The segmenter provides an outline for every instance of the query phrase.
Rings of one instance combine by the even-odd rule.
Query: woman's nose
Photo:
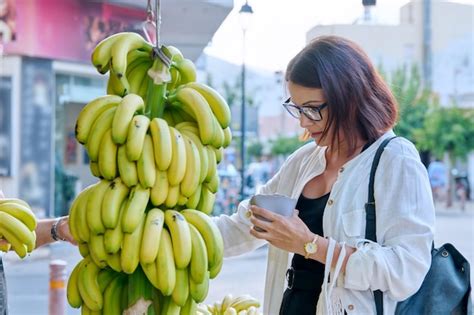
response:
[[[314,123],[314,121],[313,121],[306,116],[307,115],[301,114],[300,119],[299,117],[300,125],[302,128],[306,128],[313,125]]]

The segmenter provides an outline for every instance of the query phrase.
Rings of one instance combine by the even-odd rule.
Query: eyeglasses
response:
[[[282,105],[289,113],[289,114],[295,118],[299,119],[301,118],[301,114],[303,114],[309,119],[313,121],[321,121],[322,119],[321,110],[322,110],[327,107],[327,103],[324,103],[320,105],[316,106],[298,106],[294,104],[291,103],[291,98],[288,98]]]

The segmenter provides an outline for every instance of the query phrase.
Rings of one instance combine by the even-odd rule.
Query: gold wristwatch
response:
[[[304,244],[305,258],[306,259],[308,259],[310,255],[314,254],[317,252],[318,248],[317,241],[319,237],[320,236],[316,234],[313,240],[310,242]]]

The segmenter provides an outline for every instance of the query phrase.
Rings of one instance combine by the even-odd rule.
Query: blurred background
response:
[[[400,105],[400,120],[394,131],[416,144],[430,177],[437,214],[437,242],[453,242],[471,262],[474,255],[474,215],[472,190],[474,183],[474,1],[411,0],[288,0],[162,0],[161,43],[178,47],[198,67],[198,80],[214,87],[225,97],[232,110],[233,144],[225,150],[224,158],[219,165],[220,185],[214,215],[234,213],[239,200],[252,194],[275,173],[288,155],[304,143],[297,139],[301,131],[297,121],[287,114],[281,104],[286,98],[284,74],[286,64],[307,43],[317,36],[332,34],[347,37],[361,45],[390,85]],[[0,0],[0,188],[6,196],[24,199],[31,204],[38,217],[53,217],[67,214],[71,202],[78,192],[95,181],[89,170],[87,153],[74,137],[75,120],[82,107],[96,97],[105,94],[106,77],[99,75],[89,61],[91,50],[103,38],[121,31],[143,32],[147,0]],[[49,260],[56,258],[67,259],[69,271],[79,259],[77,248],[63,244],[55,244],[39,250],[22,262],[7,254],[6,258],[11,314],[46,314],[48,299],[47,265]],[[227,260],[221,276],[211,284],[210,300],[220,299],[227,293],[250,293],[262,299],[266,251],[262,249],[249,255]],[[235,281],[243,278],[248,285],[236,285]]]

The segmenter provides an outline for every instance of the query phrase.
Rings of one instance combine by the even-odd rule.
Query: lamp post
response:
[[[242,6],[239,12],[241,25],[243,33],[242,58],[241,81],[241,146],[241,183],[240,196],[242,201],[245,197],[244,193],[245,181],[245,132],[246,128],[245,123],[246,116],[245,112],[246,106],[245,81],[246,77],[245,56],[245,38],[247,29],[249,25],[251,16],[253,12],[252,8],[247,1]]]

